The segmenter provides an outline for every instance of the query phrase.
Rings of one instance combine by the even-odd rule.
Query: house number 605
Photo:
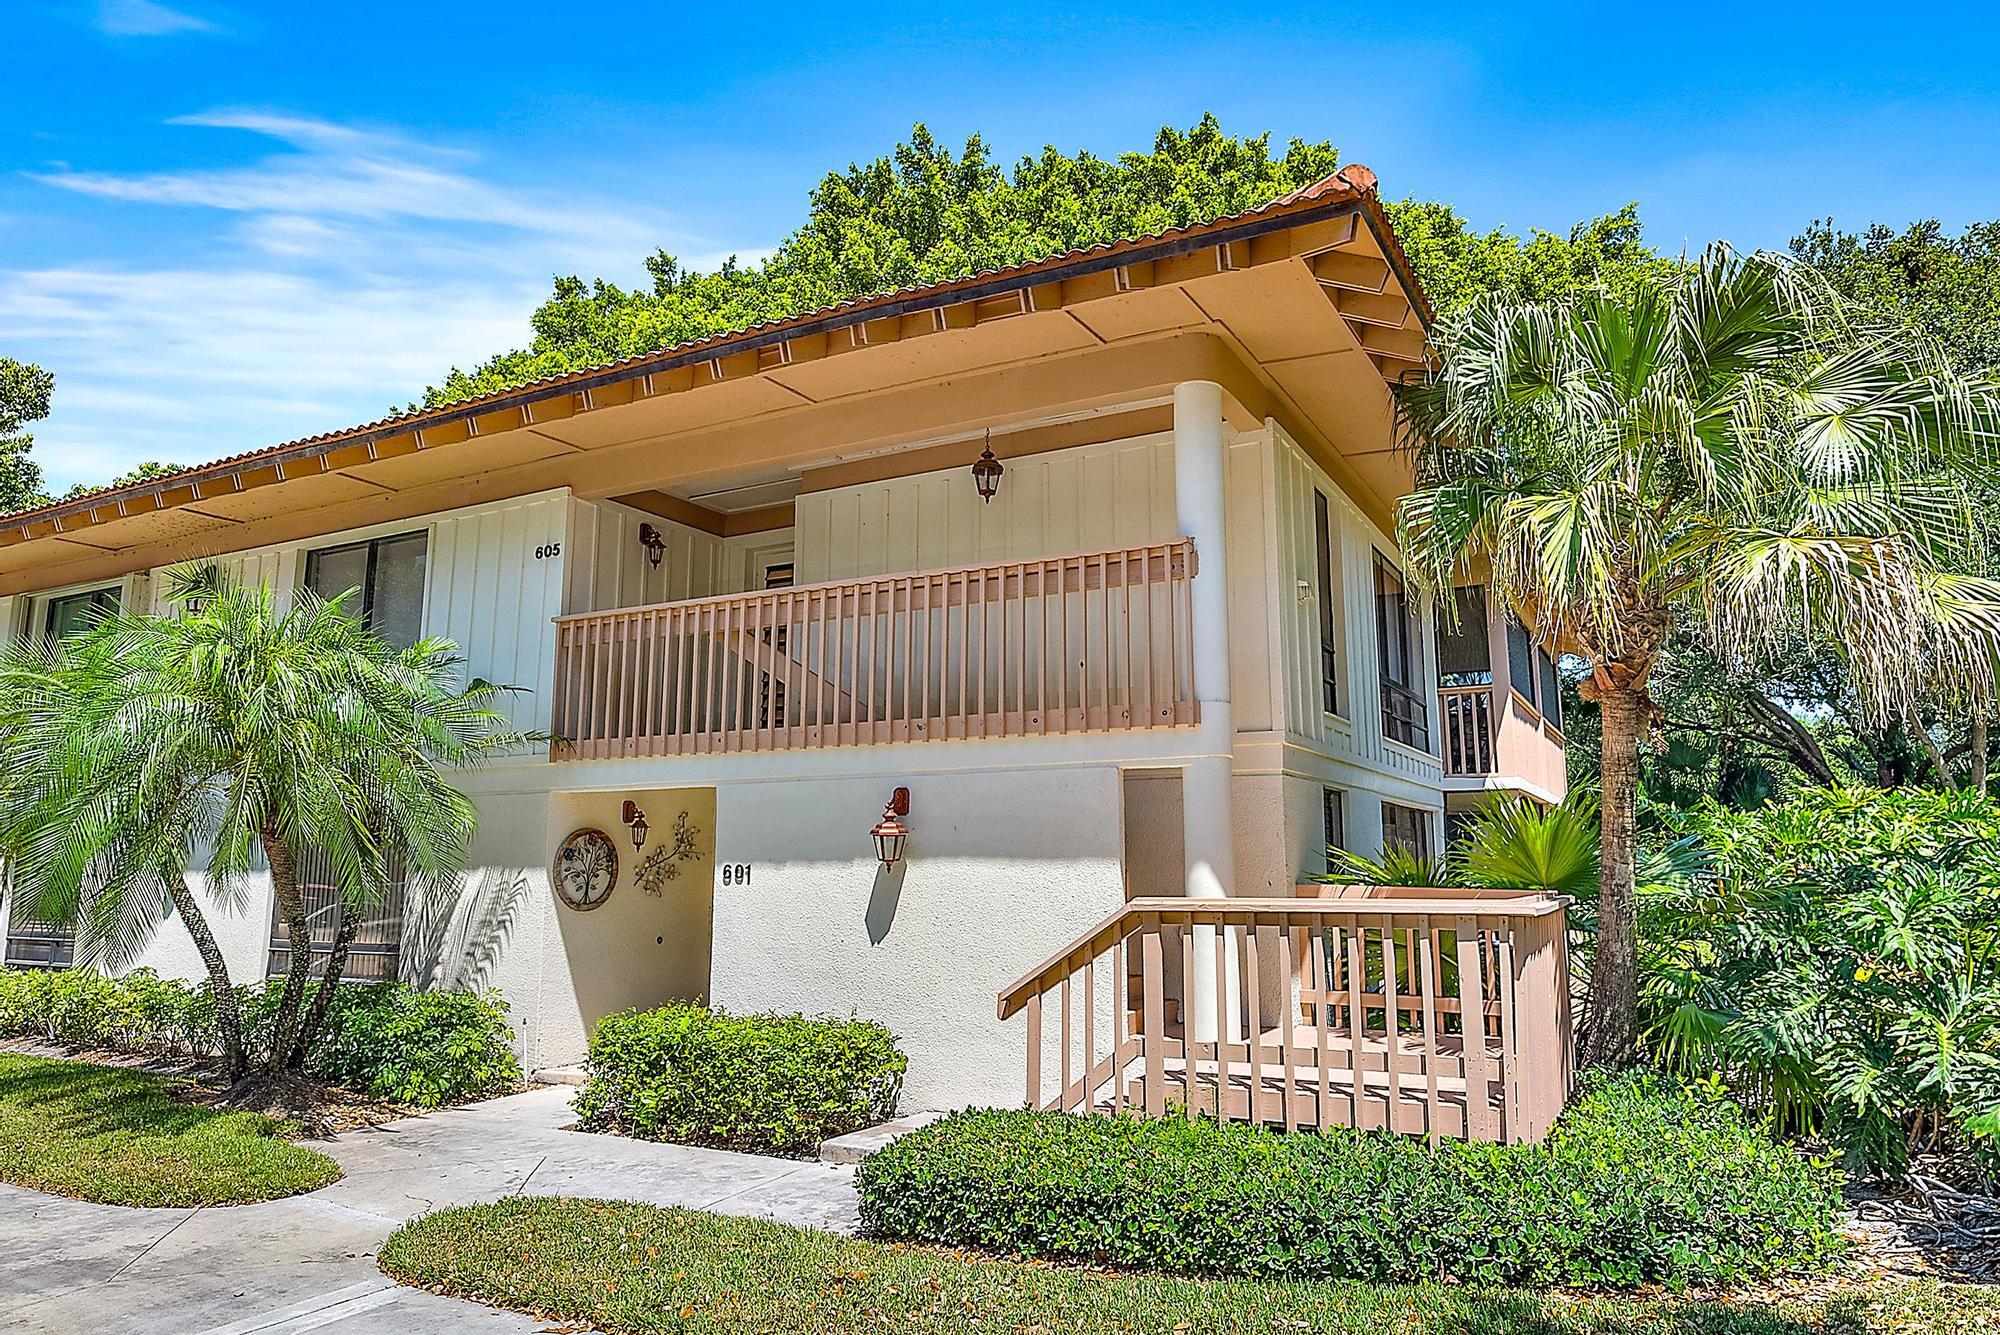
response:
[[[721,870],[723,886],[741,886],[750,884],[751,863],[723,863]]]
[[[559,556],[561,552],[561,542],[553,542],[537,546],[535,550],[535,559],[540,560],[549,559]]]

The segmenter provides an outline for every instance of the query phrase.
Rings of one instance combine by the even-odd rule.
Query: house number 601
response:
[[[723,863],[721,870],[723,886],[741,886],[750,884],[751,863]]]

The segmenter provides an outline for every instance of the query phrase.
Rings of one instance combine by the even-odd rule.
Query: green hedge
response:
[[[811,1155],[824,1140],[879,1122],[893,1114],[907,1062],[890,1030],[874,1022],[788,1015],[739,1015],[682,1003],[661,1009],[620,1013],[600,1020],[590,1042],[587,1083],[575,1103],[586,1127],[645,1138],[780,1154]]]
[[[422,991],[401,983],[343,983],[308,1064],[313,1075],[363,1093],[421,1107],[434,1107],[508,1091],[522,1081],[506,1019],[507,1004],[498,995]],[[140,970],[111,978],[89,970],[0,969],[0,1036],[135,1053],[214,1055],[219,1049],[212,1002],[206,987]],[[236,989],[247,1043],[253,1052],[262,1048],[282,987],[258,985]]]
[[[1718,1097],[1675,1090],[1654,1077],[1626,1077],[1593,1086],[1567,1111],[1544,1146],[1439,1145],[1379,1132],[1278,1133],[1238,1124],[999,1111],[963,1112],[900,1139],[863,1162],[858,1178],[863,1226],[878,1236],[1077,1263],[1202,1276],[1414,1282],[1431,1280],[1594,1285],[1727,1283],[1815,1264],[1837,1254],[1838,1172],[1773,1143]]]

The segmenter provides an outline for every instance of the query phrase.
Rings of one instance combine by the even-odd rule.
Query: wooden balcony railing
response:
[[[1183,540],[1168,544],[847,581],[558,618],[553,756],[582,759],[1055,734],[1190,725],[1197,721],[1189,637],[1193,544]]]
[[[1455,777],[1481,776],[1494,772],[1494,742],[1493,691],[1491,685],[1440,687],[1439,702],[1444,774]]]
[[[1294,1129],[1337,1125],[1513,1143],[1543,1138],[1566,1099],[1573,1073],[1564,900],[1515,892],[1342,887],[1338,892],[1362,897],[1283,900],[1135,899],[999,995],[1000,1018],[1027,1013],[1027,1106],[1051,1110],[1221,1117]]]

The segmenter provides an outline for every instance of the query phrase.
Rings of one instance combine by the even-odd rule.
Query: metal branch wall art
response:
[[[657,897],[664,893],[666,882],[678,879],[684,865],[701,861],[704,857],[697,846],[701,830],[690,823],[688,812],[684,810],[677,816],[671,842],[659,846],[641,862],[636,874],[639,886],[646,894]]]

